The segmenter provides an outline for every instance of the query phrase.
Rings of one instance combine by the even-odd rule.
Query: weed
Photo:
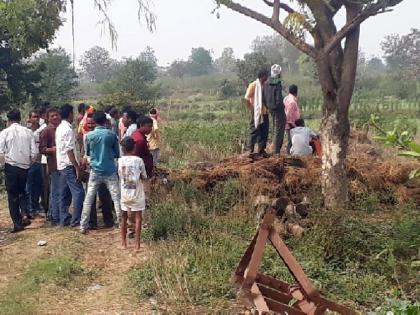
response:
[[[246,243],[239,245],[237,240],[229,237],[209,233],[195,238],[188,237],[184,240],[171,243],[160,243],[149,260],[140,268],[131,271],[129,277],[139,297],[143,299],[152,296],[162,303],[167,304],[174,304],[217,305],[234,298],[234,293],[230,284],[231,272],[239,260]]]
[[[386,304],[377,308],[376,308],[374,312],[370,312],[369,315],[385,315],[389,314],[400,315],[416,315],[420,314],[420,304],[417,302],[412,302],[403,300],[391,299],[387,299]]]
[[[72,257],[64,256],[54,256],[36,262],[29,268],[25,275],[25,278],[27,282],[33,285],[39,285],[45,283],[53,283],[57,285],[65,285],[75,276],[80,275],[83,271],[79,262]]]
[[[0,297],[0,314],[20,315],[23,314],[37,314],[36,307],[35,309],[31,297],[38,293],[42,285],[52,285],[50,284],[61,286],[66,285],[74,277],[81,274],[83,271],[78,261],[71,257],[67,256],[53,256],[34,262],[27,270],[24,275],[22,280],[8,290],[7,294]]]
[[[187,235],[192,232],[197,232],[205,228],[208,223],[201,213],[196,209],[192,209],[186,206],[180,206],[175,203],[169,201],[169,202],[160,203],[153,207],[150,212],[150,229],[146,231],[145,236],[146,239],[159,240],[164,240],[170,238],[178,238]]]
[[[379,198],[377,193],[373,192],[362,192],[360,193],[354,193],[352,197],[353,201],[352,203],[352,207],[354,210],[363,211],[369,213],[375,212],[381,209],[380,199]]]

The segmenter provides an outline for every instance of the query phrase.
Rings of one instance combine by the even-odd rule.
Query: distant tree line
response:
[[[273,63],[282,65],[284,77],[298,77],[317,85],[317,72],[313,61],[299,52],[281,37],[276,35],[256,37],[251,45],[251,51],[240,58],[236,57],[233,48],[226,47],[218,58],[214,58],[211,50],[201,47],[193,48],[189,57],[185,60],[176,60],[167,68],[159,67],[154,50],[148,47],[136,57],[123,59],[119,61],[112,59],[109,52],[103,48],[96,46],[85,52],[80,60],[78,73],[74,70],[70,55],[63,49],[48,49],[57,30],[62,24],[63,1],[33,1],[17,0],[9,2],[0,2],[0,13],[2,17],[0,21],[0,110],[26,103],[37,105],[47,101],[54,103],[60,103],[72,100],[78,91],[77,87],[80,82],[93,82],[97,84],[105,102],[123,104],[129,102],[151,102],[159,97],[164,92],[158,82],[158,77],[168,77],[181,80],[187,77],[203,76],[217,73],[226,74],[227,79],[220,82],[220,94],[227,97],[242,93],[245,85],[254,80],[257,72],[262,68],[269,68]],[[419,96],[420,54],[420,30],[413,28],[409,34],[387,36],[382,43],[383,59],[376,57],[367,58],[360,52],[356,88],[356,92],[362,95],[367,92],[380,95],[395,95],[401,98],[413,98]]]

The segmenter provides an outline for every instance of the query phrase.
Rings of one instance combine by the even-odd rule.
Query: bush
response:
[[[98,106],[103,108],[110,105],[116,106],[121,109],[122,107],[130,105],[138,112],[147,113],[155,104],[151,101],[141,101],[137,99],[129,94],[124,92],[115,92],[101,97],[98,101]]]
[[[166,244],[160,243],[150,258],[143,266],[131,271],[129,277],[138,296],[143,299],[153,296],[157,299],[159,304],[180,306],[188,304],[201,305],[211,305],[217,309],[217,305],[225,304],[235,296],[230,283],[231,272],[235,267],[241,256],[244,249],[244,243],[238,244],[238,240],[228,237],[210,233],[202,235],[197,238],[187,238],[183,241]],[[221,308],[226,310],[225,306]]]
[[[206,227],[208,223],[200,212],[196,209],[188,207],[185,205],[180,205],[170,201],[168,202],[160,203],[152,207],[150,211],[150,230],[147,231],[147,236],[154,240],[176,239],[177,238],[184,237],[193,232],[198,232]]]
[[[388,314],[397,315],[416,315],[420,314],[420,305],[418,302],[414,302],[401,300],[391,299],[387,299],[386,303],[380,307],[376,308],[374,312],[370,312],[369,315],[390,315]]]
[[[235,82],[227,80],[223,80],[219,87],[218,94],[220,98],[225,99],[226,99],[230,97],[234,97],[239,95],[239,91],[238,84]]]

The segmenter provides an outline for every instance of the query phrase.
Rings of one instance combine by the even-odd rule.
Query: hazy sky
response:
[[[149,33],[145,25],[139,24],[137,17],[137,0],[114,0],[114,4],[108,9],[119,35],[117,46],[117,50],[112,50],[109,35],[96,23],[101,19],[100,15],[93,6],[93,0],[75,0],[75,16],[76,50],[77,57],[82,55],[84,51],[95,45],[101,46],[109,50],[114,58],[136,56],[147,46],[154,48],[160,64],[166,65],[175,59],[186,59],[190,53],[192,47],[202,46],[213,51],[213,56],[218,57],[224,47],[232,47],[237,58],[249,51],[252,40],[258,35],[269,35],[274,32],[268,27],[232,11],[225,9],[220,10],[221,16],[219,20],[211,11],[215,8],[214,0],[154,0],[154,12],[158,15],[157,26],[155,33]],[[393,12],[387,13],[371,18],[362,25],[361,42],[361,49],[368,55],[381,55],[380,43],[386,35],[393,33],[407,34],[411,28],[420,28],[420,0],[405,0],[395,8]],[[62,46],[70,52],[72,48],[70,14],[66,13],[65,17],[67,21],[60,30],[53,46]],[[256,8],[260,7],[265,10],[266,5],[262,4],[262,0],[247,0],[246,3]]]

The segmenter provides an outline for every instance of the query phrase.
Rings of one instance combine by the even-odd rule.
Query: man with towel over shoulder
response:
[[[269,72],[267,70],[263,70],[258,73],[258,78],[248,86],[245,96],[246,105],[251,112],[250,131],[250,135],[247,148],[250,154],[253,154],[255,149],[255,145],[258,144],[258,149],[257,153],[263,157],[267,157],[266,149],[269,130],[269,119],[267,107],[263,102],[263,87],[269,76]]]

